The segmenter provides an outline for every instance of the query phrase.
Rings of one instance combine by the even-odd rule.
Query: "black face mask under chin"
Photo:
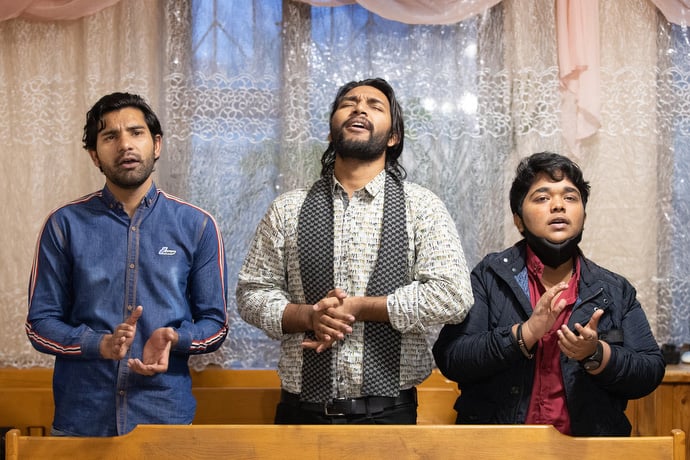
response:
[[[544,238],[537,237],[524,226],[523,235],[527,243],[543,264],[552,268],[556,268],[575,256],[578,251],[577,247],[582,237],[582,231],[577,235],[560,243],[553,243]]]

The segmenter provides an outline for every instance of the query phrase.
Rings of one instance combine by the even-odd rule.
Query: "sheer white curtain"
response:
[[[512,81],[510,108],[514,141],[506,168],[507,180],[519,158],[536,151],[553,150],[573,156],[581,165],[592,186],[582,247],[589,257],[610,269],[628,277],[638,289],[638,295],[659,341],[679,344],[690,341],[688,333],[688,263],[678,256],[680,241],[687,241],[689,215],[686,202],[678,198],[677,185],[686,182],[690,176],[680,151],[674,151],[674,128],[690,117],[688,107],[687,70],[669,58],[685,51],[669,40],[671,26],[650,1],[644,0],[599,2],[601,112],[601,127],[589,137],[583,139],[577,152],[571,151],[563,133],[558,54],[553,2],[503,1],[505,61],[508,79]],[[511,224],[511,217],[505,213],[505,243],[510,244],[518,237]]]
[[[163,2],[151,1],[124,0],[83,19],[61,21],[6,20],[0,23],[0,136],[3,146],[0,152],[0,187],[3,204],[0,213],[0,258],[3,267],[0,276],[0,366],[50,365],[53,359],[33,351],[28,344],[23,328],[27,307],[27,286],[37,235],[48,212],[65,202],[102,187],[103,177],[82,148],[81,137],[87,109],[101,96],[109,92],[123,90],[140,93],[148,99],[154,108],[161,109],[163,104],[162,80],[167,64],[161,60],[167,17],[161,14]]]
[[[242,59],[242,64],[226,65],[222,56],[203,49],[195,68],[195,78],[205,90],[197,99],[192,185],[196,200],[215,207],[233,242],[228,252],[231,287],[255,225],[274,196],[284,190],[309,183],[318,175],[320,154],[325,147],[328,107],[337,86],[348,80],[378,75],[390,80],[399,94],[406,116],[406,148],[402,158],[410,179],[428,186],[443,198],[455,219],[471,264],[487,253],[513,243],[520,237],[514,229],[507,204],[507,189],[518,159],[535,151],[552,150],[572,155],[581,163],[593,187],[583,247],[591,258],[626,276],[639,288],[639,297],[661,342],[686,340],[669,326],[676,320],[666,293],[684,289],[661,262],[671,249],[663,232],[677,234],[683,230],[668,224],[660,203],[668,202],[666,171],[675,158],[667,150],[661,155],[660,125],[655,114],[661,89],[656,59],[670,50],[656,39],[668,33],[669,25],[648,0],[601,2],[599,13],[603,31],[600,70],[602,127],[584,140],[578,153],[570,153],[561,124],[562,106],[554,3],[525,0],[503,0],[485,13],[448,26],[413,25],[389,21],[356,5],[318,8],[287,0],[279,14],[284,28],[259,34],[260,24],[278,23],[277,10],[264,2],[213,9],[224,28],[218,30],[217,41]],[[225,366],[272,366],[275,362],[276,344],[236,318],[219,361]],[[253,19],[244,27],[231,21],[244,13]],[[252,37],[235,44],[222,30],[235,30],[231,36]],[[270,64],[280,49],[279,67]],[[230,299],[231,315],[235,315],[234,299]],[[198,1],[195,12],[200,13],[203,3]],[[227,200],[216,199],[218,189]],[[682,117],[684,108],[672,109]],[[202,42],[211,42],[209,31]],[[225,131],[217,127],[236,126]]]
[[[468,235],[465,245],[469,260],[477,261],[479,256],[502,241],[501,225],[494,225],[505,209],[489,205],[503,201],[495,186],[512,136],[505,124],[480,123],[478,98],[487,99],[488,117],[505,122],[507,115],[491,89],[500,75],[498,48],[487,54],[487,63],[477,65],[477,40],[480,33],[496,33],[501,27],[490,17],[473,19],[445,26],[410,25],[387,20],[360,7],[314,8],[293,1],[252,1],[250,6],[224,3],[193,2],[193,81],[185,90],[193,123],[189,198],[216,213],[226,236],[230,291],[234,291],[237,274],[257,224],[273,198],[282,191],[312,183],[319,176],[321,155],[327,145],[329,107],[339,86],[348,81],[380,76],[391,82],[399,96],[406,117],[405,148],[402,159],[410,179],[428,186],[443,198],[463,234]],[[224,367],[275,367],[279,345],[237,317],[234,298],[229,299],[231,321],[229,338],[219,354],[194,358],[195,365],[220,362]]]
[[[492,84],[486,88],[507,113],[507,129],[512,133],[505,160],[500,167],[503,179],[498,196],[503,210],[500,219],[503,223],[503,245],[510,245],[518,239],[506,201],[507,189],[519,159],[534,152],[549,150],[572,156],[583,168],[594,189],[589,203],[582,247],[588,257],[628,277],[638,287],[640,299],[662,342],[670,338],[664,326],[670,316],[669,304],[660,301],[660,283],[667,274],[659,266],[657,256],[664,248],[664,240],[658,238],[665,218],[657,203],[665,197],[658,177],[669,165],[670,157],[666,156],[666,163],[659,163],[658,152],[659,144],[656,105],[659,88],[657,80],[657,56],[668,51],[657,46],[656,39],[663,23],[652,3],[645,0],[601,2],[599,13],[603,35],[601,39],[601,129],[583,140],[578,152],[571,151],[562,126],[562,101],[555,11],[554,3],[523,0],[506,0],[492,10],[491,16],[502,14],[502,29],[500,35],[486,36],[479,43],[479,59],[483,60],[487,49],[500,42],[503,71],[488,80]]]
[[[469,263],[474,264],[487,252],[501,249],[519,239],[509,214],[507,189],[518,159],[536,151],[569,152],[563,133],[555,2],[503,0],[484,12],[447,25],[415,25],[389,20],[356,4],[322,9],[294,0],[196,1],[123,0],[91,16],[67,21],[36,21],[18,18],[0,22],[0,138],[4,141],[0,171],[3,202],[0,241],[4,268],[0,273],[0,366],[51,366],[52,359],[32,351],[23,332],[28,277],[37,233],[47,213],[61,203],[101,187],[104,180],[80,145],[85,112],[103,93],[126,89],[144,95],[161,116],[166,136],[156,179],[162,187],[213,212],[223,229],[227,247],[231,330],[225,345],[216,353],[193,358],[192,366],[274,367],[278,345],[238,318],[234,298],[235,278],[258,220],[277,193],[314,181],[320,170],[319,159],[326,145],[329,107],[338,86],[350,80],[382,75],[395,86],[405,112],[406,134],[403,162],[412,180],[431,188],[444,199],[461,233]],[[688,190],[682,186],[690,182],[688,151],[690,72],[686,63],[687,28],[671,25],[650,0],[609,0],[599,3],[600,37],[601,128],[582,141],[576,157],[593,186],[582,247],[590,258],[628,277],[635,285],[660,342],[690,342],[688,266]]]
[[[195,121],[190,189],[195,199],[216,210],[232,243],[228,253],[232,286],[253,228],[272,198],[281,191],[309,183],[318,175],[320,154],[325,146],[328,107],[337,86],[348,80],[380,75],[394,83],[406,113],[406,149],[402,159],[411,179],[427,186],[442,196],[459,226],[470,263],[519,239],[507,210],[507,189],[518,159],[535,151],[552,150],[573,155],[582,165],[593,186],[583,247],[589,257],[628,277],[638,287],[640,299],[660,342],[687,342],[687,281],[677,242],[686,239],[688,211],[675,185],[688,180],[688,171],[673,150],[672,124],[687,117],[685,69],[663,58],[679,51],[669,38],[671,26],[649,0],[598,2],[600,26],[601,128],[583,140],[578,153],[570,152],[563,129],[555,3],[524,0],[504,0],[485,12],[446,26],[414,25],[390,21],[359,6],[309,7],[293,0],[282,2],[283,9],[265,2],[209,8],[197,1],[192,16],[209,13],[206,24],[216,27],[216,39],[208,26],[195,35],[194,86],[204,91],[194,93]],[[227,344],[219,356],[203,357],[226,366],[272,366],[277,346],[235,317]],[[221,54],[234,53],[229,65]]]

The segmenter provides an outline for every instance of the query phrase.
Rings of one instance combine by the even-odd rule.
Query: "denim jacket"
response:
[[[26,332],[35,349],[55,356],[53,383],[55,410],[53,428],[67,434],[86,436],[113,436],[129,432],[138,424],[190,424],[197,406],[191,390],[191,379],[187,363],[189,355],[210,352],[218,348],[227,336],[226,291],[226,264],[221,234],[212,216],[206,212],[167,194],[153,185],[131,219],[107,188],[76,200],[52,212],[41,231],[31,274],[28,297],[29,303]],[[137,375],[127,368],[127,358],[141,358],[144,344],[152,332],[159,327],[174,327],[180,339],[170,352],[168,372],[151,376]],[[98,348],[102,338],[125,320],[137,305],[143,305],[143,313],[137,324],[136,336],[127,357],[121,361],[102,359]]]

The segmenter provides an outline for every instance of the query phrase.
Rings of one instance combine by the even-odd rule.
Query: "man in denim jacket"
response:
[[[510,202],[515,224],[525,238],[512,247],[486,256],[473,271],[471,277],[475,303],[463,323],[444,327],[433,349],[435,360],[444,375],[458,383],[461,393],[456,403],[457,423],[478,424],[551,424],[563,433],[578,436],[628,436],[632,428],[624,412],[628,400],[646,396],[658,386],[664,376],[664,360],[633,287],[625,278],[601,267],[583,256],[578,246],[582,234],[589,187],[577,165],[561,155],[546,152],[532,155],[521,162],[510,192]]]
[[[125,434],[139,424],[191,424],[197,406],[191,391],[188,355],[215,351],[227,335],[225,255],[220,231],[211,214],[157,189],[150,176],[160,155],[163,132],[157,117],[141,96],[116,92],[101,98],[87,114],[83,139],[85,148],[106,179],[105,188],[64,205],[49,215],[40,233],[29,286],[29,310],[25,331],[35,349],[55,356],[53,387],[55,406],[52,434],[78,436],[111,436]]]

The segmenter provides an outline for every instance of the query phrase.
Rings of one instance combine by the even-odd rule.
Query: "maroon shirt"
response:
[[[561,325],[566,324],[572,312],[572,307],[577,299],[580,270],[579,258],[576,258],[573,276],[568,283],[568,288],[560,293],[559,297],[566,300],[566,307],[561,313],[551,328],[538,342],[538,346],[535,352],[535,371],[530,403],[525,424],[551,424],[563,434],[571,434],[569,413],[567,407],[560,360],[561,351],[558,345],[557,331]],[[530,300],[533,308],[546,290],[541,282],[544,266],[528,245],[527,250],[527,264]]]

